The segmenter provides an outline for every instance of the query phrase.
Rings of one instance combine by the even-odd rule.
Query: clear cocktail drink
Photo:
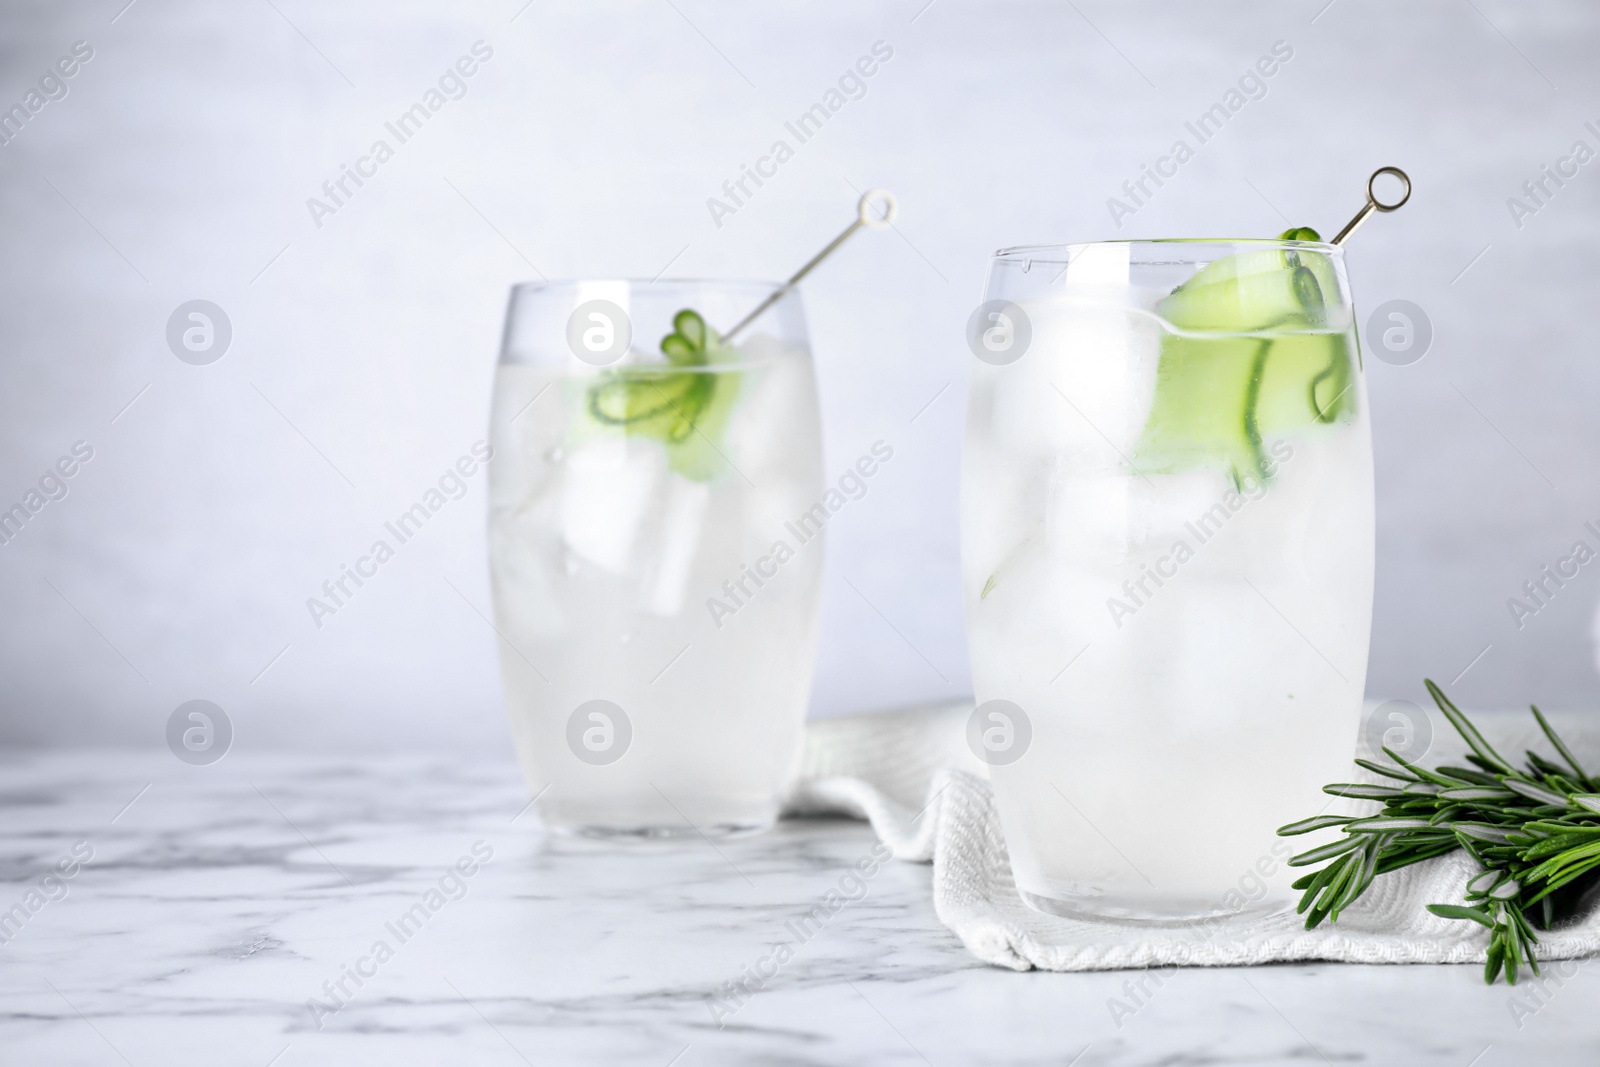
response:
[[[801,543],[784,528],[821,496],[818,406],[797,294],[786,296],[733,347],[719,345],[705,322],[731,321],[770,292],[770,287],[688,283],[584,283],[518,290],[496,383],[490,515],[491,564],[504,679],[517,749],[547,825],[574,832],[641,834],[742,832],[770,825],[795,764],[811,678],[822,549],[815,539]],[[566,335],[539,320],[561,326],[599,297],[626,316],[635,341],[624,358],[595,366],[567,351]],[[667,331],[687,339],[666,358],[648,352]]]
[[[1339,249],[1315,242],[1150,242],[1021,249],[996,255],[987,294],[1026,352],[976,364],[970,396],[963,479],[963,555],[969,639],[978,701],[1009,700],[1027,718],[1026,751],[995,760],[991,771],[1018,888],[1034,907],[1065,914],[1127,920],[1183,919],[1274,906],[1291,899],[1275,828],[1324,807],[1320,785],[1345,773],[1356,734],[1366,668],[1373,576],[1373,466],[1360,359]]]

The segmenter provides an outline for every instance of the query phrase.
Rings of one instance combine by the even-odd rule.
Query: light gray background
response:
[[[1382,163],[1405,166],[1418,186],[1410,207],[1368,224],[1349,255],[1360,308],[1403,297],[1426,308],[1437,334],[1430,354],[1410,368],[1368,361],[1377,452],[1379,565],[1370,693],[1416,697],[1426,673],[1455,685],[1467,705],[1589,705],[1599,692],[1590,633],[1596,563],[1518,631],[1505,601],[1597,520],[1595,297],[1600,161],[1592,162],[1519,230],[1505,201],[1600,121],[1595,62],[1600,10],[1580,2],[1170,4],[906,2],[806,4],[423,2],[32,2],[0,13],[0,106],[9,106],[79,38],[96,56],[0,155],[4,363],[0,370],[0,505],[9,506],[79,438],[96,449],[65,500],[50,504],[0,555],[0,741],[156,743],[174,706],[200,696],[229,709],[240,745],[505,745],[484,553],[482,475],[319,632],[304,601],[482,436],[507,286],[533,276],[783,276],[848,219],[858,187],[890,186],[904,205],[897,232],[860,237],[806,285],[832,471],[883,437],[896,460],[832,526],[814,714],[861,710],[965,692],[968,682],[957,579],[958,458],[968,361],[960,336],[997,245],[1119,237],[1273,235],[1289,222],[1333,230],[1358,206],[1365,174]],[[1105,203],[1279,39],[1295,49],[1264,99],[1251,103],[1120,231]],[[304,204],[480,38],[495,56],[338,214],[316,229]],[[705,202],[881,39],[894,59],[735,216],[715,227]],[[206,368],[179,363],[163,340],[168,314],[192,298],[215,300],[232,317],[232,350]]]

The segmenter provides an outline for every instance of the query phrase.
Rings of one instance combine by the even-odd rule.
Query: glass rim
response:
[[[1069,259],[1078,250],[1096,247],[1122,245],[1223,245],[1246,246],[1263,249],[1310,250],[1326,254],[1335,253],[1342,255],[1342,247],[1326,241],[1304,241],[1273,238],[1147,238],[1007,246],[998,249],[991,255],[994,260],[1007,260],[1025,258],[1039,258],[1046,254],[1065,254]]]
[[[663,278],[651,279],[616,277],[586,277],[549,279],[515,283],[510,287],[513,295],[545,291],[556,292],[573,289],[581,285],[606,284],[645,288],[664,288],[674,286],[715,286],[729,291],[750,290],[767,295],[782,288],[784,282],[755,279],[679,278]]]

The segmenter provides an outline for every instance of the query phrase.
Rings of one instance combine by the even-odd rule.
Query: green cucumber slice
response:
[[[1208,264],[1157,305],[1156,312],[1175,329],[1163,337],[1152,409],[1135,452],[1135,466],[1147,473],[1171,473],[1204,468],[1222,469],[1238,485],[1248,478],[1271,481],[1273,468],[1266,458],[1264,441],[1305,427],[1352,418],[1355,402],[1350,347],[1344,334],[1330,326],[1328,302],[1339,293],[1337,274],[1328,255],[1312,249],[1275,249],[1234,255]],[[1286,232],[1284,240],[1317,240],[1314,230],[1300,227]]]
[[[667,446],[669,468],[696,481],[708,481],[727,465],[716,445],[741,386],[742,374],[710,369],[713,364],[732,361],[733,356],[698,313],[687,308],[673,316],[674,331],[663,338],[660,347],[672,370],[659,365],[627,366],[604,372],[588,391],[587,409],[591,419],[603,426],[619,428],[625,435],[652,438]]]
[[[680,442],[690,434],[715,389],[711,375],[681,372],[641,371],[619,371],[616,377],[592,387],[589,398],[591,415],[604,424],[625,427],[629,434],[658,437],[670,443]]]

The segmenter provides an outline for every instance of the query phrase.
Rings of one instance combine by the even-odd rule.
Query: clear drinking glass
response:
[[[717,338],[778,288],[771,284],[709,281],[577,281],[520,285],[512,293],[493,397],[489,538],[501,662],[516,749],[546,826],[570,833],[644,835],[752,833],[770,825],[795,767],[814,660],[822,553],[820,532],[803,542],[785,527],[822,496],[818,405],[800,296],[790,290],[728,346]]]
[[[1345,777],[1357,737],[1370,634],[1374,541],[1373,468],[1362,364],[1341,251],[1329,243],[1272,241],[1149,241],[1008,249],[993,258],[985,302],[968,331],[976,355],[963,456],[962,551],[969,641],[978,706],[969,735],[988,760],[1017,887],[1035,909],[1084,918],[1159,922],[1273,909],[1293,899],[1283,862],[1294,850],[1274,829],[1326,808],[1320,785]]]

